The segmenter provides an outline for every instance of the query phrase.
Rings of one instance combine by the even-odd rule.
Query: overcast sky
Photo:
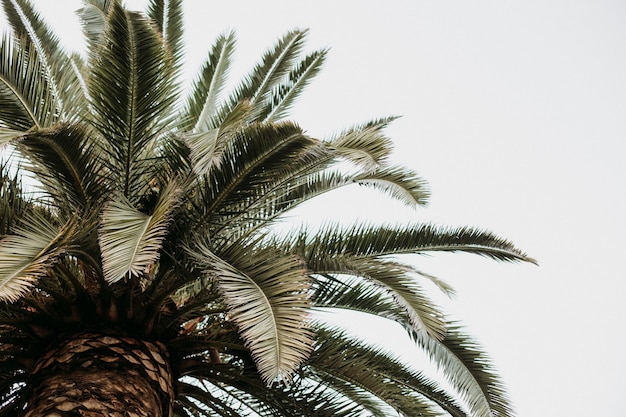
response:
[[[520,417],[585,416],[623,416],[623,397],[626,386],[626,308],[624,304],[626,243],[626,171],[624,167],[626,124],[626,2],[616,0],[432,1],[417,0],[361,1],[218,1],[192,0],[187,2],[189,74],[193,74],[217,34],[234,28],[239,38],[236,76],[245,73],[275,39],[291,28],[310,28],[310,48],[332,48],[325,69],[294,109],[293,116],[310,134],[325,137],[352,124],[387,115],[403,115],[389,130],[397,145],[396,162],[416,169],[432,186],[431,206],[409,214],[394,205],[391,210],[372,205],[372,193],[348,200],[337,194],[322,216],[341,211],[353,217],[396,218],[403,216],[453,225],[464,224],[487,228],[509,238],[540,262],[540,266],[496,263],[467,255],[415,259],[419,267],[451,282],[459,293],[446,307],[464,322],[491,355],[503,375]],[[68,45],[80,45],[72,11],[79,7],[79,0],[38,0],[39,9],[57,25]],[[143,1],[128,2],[142,9]]]

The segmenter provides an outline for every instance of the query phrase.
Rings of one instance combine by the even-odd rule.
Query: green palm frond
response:
[[[7,18],[13,29],[17,38],[27,38],[31,47],[35,49],[37,58],[40,64],[41,69],[48,83],[52,99],[55,102],[53,107],[62,112],[64,107],[63,100],[63,85],[58,84],[64,71],[62,63],[67,60],[67,55],[61,47],[57,36],[51,31],[46,23],[27,0],[2,0],[2,4]]]
[[[89,50],[94,50],[103,38],[107,24],[107,17],[111,10],[115,0],[83,0],[83,7],[76,12],[80,18],[84,35],[88,44]]]
[[[13,141],[22,137],[27,133],[23,130],[17,130],[8,128],[0,127],[0,147],[2,147]]]
[[[214,43],[206,61],[203,65],[198,76],[193,85],[192,92],[188,100],[187,107],[183,119],[186,120],[188,131],[195,133],[205,130],[211,130],[217,127],[213,125],[213,120],[218,114],[218,105],[220,97],[226,83],[236,42],[234,32],[219,36]],[[237,107],[244,100],[237,103],[233,108]],[[233,109],[228,113],[233,113]]]
[[[10,301],[16,301],[32,287],[38,279],[46,277],[51,264],[57,256],[67,249],[65,246],[74,224],[70,221],[60,228],[42,216],[31,215],[26,220],[24,225],[16,229],[9,235],[0,240],[0,299]]]
[[[371,121],[348,129],[329,141],[329,146],[336,150],[339,155],[366,170],[373,171],[386,161],[392,149],[391,140],[383,134],[383,130],[397,117],[389,117]]]
[[[185,142],[189,149],[189,154],[194,172],[200,177],[206,176],[213,167],[219,170],[224,158],[224,153],[233,135],[237,132],[242,129],[250,112],[250,107],[246,102],[242,102],[233,109],[226,117],[218,127],[208,130],[204,130],[199,133],[191,133],[184,135]]]
[[[310,82],[320,71],[327,55],[328,50],[324,49],[310,54],[291,70],[285,81],[274,88],[269,98],[266,113],[261,115],[261,119],[265,121],[277,121],[287,116],[290,109],[296,100]]]
[[[2,125],[7,128],[20,131],[34,127],[39,128],[51,125],[57,118],[57,112],[53,98],[53,92],[37,54],[36,48],[32,47],[25,38],[17,39],[4,35],[0,47],[0,118]]]
[[[202,385],[199,391],[185,387],[184,395],[190,395],[197,399],[203,398],[208,399],[206,393],[219,400],[220,412],[225,413],[224,406],[239,405],[236,416],[247,415],[256,417],[263,416],[272,417],[277,415],[286,416],[335,417],[349,416],[354,417],[362,415],[366,408],[343,395],[330,384],[328,380],[322,381],[315,375],[310,375],[306,370],[295,375],[290,385],[275,385],[268,387],[249,369],[239,370],[227,367],[213,372],[205,372],[199,379]],[[216,408],[212,409],[217,412]]]
[[[350,254],[367,257],[375,257],[413,253],[422,254],[433,252],[463,252],[476,254],[501,261],[521,261],[534,262],[534,260],[515,247],[512,243],[489,232],[473,228],[463,227],[449,228],[425,224],[376,226],[363,224],[347,228],[338,225],[328,224],[313,236],[309,236],[310,233],[303,229],[298,236],[293,235],[293,241],[296,246],[306,248],[308,253],[318,251],[325,252],[331,255]]]
[[[150,365],[159,366],[158,384],[152,385],[166,415],[181,416],[273,417],[278,416],[342,417],[387,416],[511,417],[513,413],[500,381],[480,347],[445,317],[426,291],[436,287],[448,296],[454,292],[446,283],[416,268],[412,254],[465,251],[504,261],[534,261],[508,241],[486,231],[468,227],[443,227],[426,224],[375,225],[367,222],[342,226],[336,223],[286,232],[276,226],[303,204],[344,187],[366,186],[413,208],[428,202],[427,184],[413,171],[390,163],[392,144],[385,131],[395,117],[375,119],[349,128],[324,141],[309,136],[293,121],[285,120],[299,95],[319,72],[329,50],[303,53],[307,30],[291,30],[276,42],[236,87],[226,91],[236,41],[232,31],[217,38],[187,95],[177,83],[183,66],[183,0],[148,0],[147,13],[129,11],[121,0],[84,0],[79,15],[87,45],[86,53],[68,54],[29,0],[0,0],[14,34],[3,37],[0,46],[0,145],[8,144],[17,155],[8,163],[0,162],[0,416],[31,415],[41,381],[62,370],[82,369],[91,348],[53,363],[79,332],[89,330],[91,340],[121,348],[128,363],[127,348],[144,345],[153,358],[135,367],[113,358],[110,371],[144,370],[153,381]],[[430,367],[439,367],[432,380],[417,370],[423,363],[405,363],[386,351],[313,320],[313,313],[329,311],[379,316],[403,327]],[[22,191],[21,176],[34,179],[36,190],[31,195]]]
[[[258,116],[262,115],[271,91],[287,76],[293,67],[294,63],[301,51],[306,35],[306,31],[298,30],[287,32],[271,49],[266,52],[260,61],[232,94],[226,108],[229,109],[233,107],[241,101],[248,100],[256,106]]]
[[[148,271],[159,258],[161,245],[166,236],[172,217],[172,213],[178,203],[179,191],[175,182],[171,182],[162,192],[154,208],[153,212],[149,215],[138,210],[134,207],[122,196],[110,202],[103,211],[99,233],[99,239],[102,256],[102,264],[105,280],[111,283],[118,281],[126,276],[140,276]]]
[[[446,337],[440,341],[420,335],[416,335],[416,341],[445,375],[453,387],[459,392],[473,414],[479,417],[502,417],[512,415],[512,407],[507,397],[501,380],[494,371],[492,363],[479,345],[464,333],[459,325],[451,322],[448,327]]]
[[[376,396],[403,415],[410,416],[440,416],[443,408],[453,416],[468,417],[462,410],[462,406],[436,382],[413,370],[379,347],[370,346],[361,340],[356,339],[336,330],[321,328],[319,332],[318,345],[309,362],[312,371],[321,376],[326,375],[367,391]]]
[[[146,12],[147,16],[153,20],[162,36],[163,41],[165,48],[174,60],[174,66],[179,69],[182,65],[182,59],[184,55],[183,32],[183,19],[182,6],[183,2],[180,0],[150,0]]]
[[[252,189],[258,189],[259,183],[250,180],[258,171],[263,171],[273,164],[286,163],[292,155],[290,151],[294,149],[299,150],[303,144],[315,142],[304,135],[299,127],[292,123],[283,122],[279,124],[255,124],[238,133],[224,153],[219,167],[210,172],[208,184],[211,188],[211,195],[207,195],[209,204],[206,210],[207,213],[229,213],[229,207],[238,206],[241,201],[249,197]]]
[[[393,301],[404,313],[400,314],[401,318],[407,318],[412,331],[419,332],[424,331],[436,339],[442,339],[446,330],[445,322],[442,312],[426,295],[420,284],[410,275],[411,269],[401,263],[377,259],[353,257],[348,254],[342,255],[313,252],[306,258],[308,267],[316,274],[337,276],[337,280],[342,281],[341,275],[361,278],[372,286],[381,288],[381,293],[385,293],[381,301],[386,300]],[[392,308],[389,313],[399,310],[397,308]],[[356,300],[357,307],[362,301]],[[343,302],[349,301],[344,297]]]
[[[78,209],[83,210],[90,204],[100,201],[106,194],[107,188],[101,181],[99,173],[102,168],[102,163],[96,155],[96,151],[90,142],[88,133],[83,125],[71,125],[57,124],[55,127],[32,132],[27,135],[17,144],[17,148],[30,162],[30,169],[45,190],[47,195],[54,201],[63,212],[69,215]]]
[[[337,277],[330,275],[313,274],[311,277],[314,307],[323,310],[334,309],[360,312],[385,318],[400,324],[407,329],[412,329],[411,323],[406,310],[397,304],[391,295],[387,292],[383,286],[376,286],[361,277],[348,275]]]
[[[115,157],[108,160],[111,165],[111,172],[117,175],[116,181],[122,194],[134,201],[150,179],[149,175],[154,168],[154,158],[159,138],[169,131],[173,115],[173,103],[176,96],[171,73],[171,65],[168,64],[163,47],[158,35],[149,21],[137,14],[124,10],[119,4],[114,4],[105,36],[108,42],[98,49],[99,54],[92,57],[92,71],[89,81],[89,89],[94,113],[92,122],[107,140]]]
[[[292,378],[294,371],[308,356],[312,348],[313,341],[309,326],[309,309],[311,304],[308,297],[309,283],[307,272],[300,258],[292,255],[283,255],[270,248],[234,247],[218,256],[205,244],[199,242],[187,250],[209,277],[217,281],[233,319],[240,329],[240,333],[253,357],[262,379],[268,384],[275,380],[288,381]]]
[[[398,167],[383,167],[369,174],[362,174],[357,176],[355,180],[358,184],[374,188],[379,190],[397,200],[410,207],[414,207],[426,204],[430,195],[426,182],[410,170]]]

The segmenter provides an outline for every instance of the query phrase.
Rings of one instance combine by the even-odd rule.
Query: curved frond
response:
[[[263,171],[272,164],[287,163],[291,155],[290,150],[301,148],[302,144],[314,141],[305,136],[297,125],[290,123],[281,123],[279,124],[265,124],[253,125],[237,133],[224,153],[219,168],[215,167],[209,174],[209,183],[212,195],[208,196],[209,205],[206,209],[207,213],[213,214],[219,210],[226,212],[229,206],[238,207],[242,199],[246,199],[249,195],[251,188],[259,189],[260,183],[254,181],[253,174],[257,171]]]
[[[83,0],[83,7],[76,12],[80,18],[84,35],[87,40],[90,51],[95,50],[103,38],[107,24],[106,19],[112,8],[114,1],[110,0]]]
[[[436,382],[424,376],[391,356],[381,348],[369,346],[363,341],[355,339],[335,330],[323,328],[319,331],[318,345],[309,362],[310,367],[321,376],[327,375],[369,392],[405,416],[440,416],[442,410],[455,417],[469,417],[463,410],[461,405]]]
[[[430,195],[425,181],[409,170],[398,167],[384,167],[366,175],[359,175],[354,179],[358,184],[374,188],[379,190],[397,200],[410,207],[414,207],[426,204]]]
[[[342,275],[362,278],[364,286],[369,285],[382,288],[381,292],[387,294],[381,298],[391,300],[405,313],[399,315],[403,319],[408,319],[412,331],[419,332],[424,331],[436,339],[442,339],[446,330],[443,314],[440,310],[426,295],[419,283],[410,275],[411,269],[398,262],[366,258],[352,257],[348,255],[327,254],[322,252],[316,253],[310,252],[306,259],[307,264],[313,273],[327,275],[332,274],[338,281],[342,281]],[[394,307],[390,312],[397,311]],[[357,305],[362,301],[357,300]],[[344,297],[343,302],[348,301]]]
[[[389,117],[370,121],[370,122],[350,128],[328,142],[331,147],[342,157],[361,167],[366,170],[373,171],[377,169],[380,165],[385,163],[392,149],[391,140],[381,132],[397,117]]]
[[[323,227],[315,236],[310,236],[305,229],[293,240],[297,246],[304,244],[312,251],[322,250],[331,255],[351,254],[362,256],[374,257],[414,253],[421,254],[432,252],[463,252],[476,254],[502,261],[521,261],[534,262],[534,260],[518,249],[510,242],[495,235],[490,232],[468,227],[447,228],[426,224],[398,225],[392,226],[356,225],[349,229],[336,225],[329,224]]]
[[[27,292],[39,278],[45,277],[54,258],[64,251],[64,240],[70,232],[72,226],[70,222],[63,227],[58,227],[43,217],[32,215],[25,221],[23,226],[17,229],[13,233],[0,240],[0,300],[15,301]]]
[[[218,127],[198,133],[189,133],[184,135],[185,141],[189,148],[189,154],[194,172],[200,177],[204,177],[214,167],[218,170],[223,161],[225,151],[232,136],[245,125],[246,119],[250,112],[250,108],[245,101],[236,106],[233,110]]]
[[[283,255],[270,248],[237,247],[219,256],[212,252],[206,244],[196,243],[193,248],[186,249],[197,261],[206,274],[217,282],[229,307],[229,311],[240,330],[241,336],[250,350],[262,379],[268,384],[274,381],[290,381],[297,367],[309,356],[312,349],[313,341],[309,325],[309,315],[310,301],[308,297],[309,282],[307,272],[300,258],[292,255]]]
[[[36,131],[29,133],[17,144],[17,148],[31,163],[31,171],[43,186],[47,194],[56,205],[68,215],[79,209],[85,209],[90,203],[98,201],[104,196],[107,191],[106,185],[102,183],[100,173],[102,165],[92,145],[89,141],[89,136],[83,126],[71,125],[58,125],[52,128]]]
[[[14,39],[3,35],[0,47],[0,124],[7,128],[17,130],[26,130],[32,127],[39,128],[49,126],[57,120],[57,108],[49,82],[38,58],[36,49],[28,44],[26,39]]]
[[[17,38],[28,38],[32,46],[36,51],[36,56],[40,64],[43,74],[45,74],[51,94],[50,99],[54,101],[53,107],[62,111],[64,105],[62,100],[63,96],[63,85],[59,82],[63,76],[63,64],[67,59],[67,55],[61,47],[58,39],[28,0],[2,0],[2,4],[7,18],[15,33]]]
[[[446,376],[453,387],[457,390],[468,405],[473,414],[479,417],[503,417],[513,415],[511,404],[505,393],[504,387],[500,379],[496,374],[490,360],[477,343],[463,333],[457,324],[450,324],[445,338],[441,341],[417,334],[416,341],[432,359]]]
[[[136,209],[125,198],[121,197],[108,204],[103,211],[99,233],[99,239],[102,256],[102,265],[105,279],[109,282],[115,282],[128,275],[137,276],[148,272],[151,267],[158,260],[162,242],[166,235],[172,218],[172,212],[178,203],[179,191],[174,181],[162,192],[152,214],[148,215]]]

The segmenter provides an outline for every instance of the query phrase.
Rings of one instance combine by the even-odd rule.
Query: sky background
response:
[[[415,169],[431,184],[432,196],[429,207],[412,212],[398,205],[373,204],[387,199],[367,191],[334,194],[318,211],[305,213],[312,221],[340,213],[350,219],[408,219],[452,225],[474,225],[507,237],[539,261],[539,265],[501,264],[468,255],[446,255],[416,259],[417,267],[445,279],[457,289],[457,296],[444,306],[455,317],[459,317],[490,354],[507,385],[519,417],[578,416],[623,416],[623,397],[626,387],[626,305],[623,301],[626,279],[626,171],[624,167],[626,122],[626,2],[604,0],[446,1],[402,0],[376,1],[212,1],[186,0],[189,75],[194,74],[217,35],[233,28],[240,39],[233,79],[246,73],[265,49],[290,28],[309,28],[309,49],[332,48],[324,69],[293,110],[293,117],[310,134],[324,139],[348,126],[381,116],[402,115],[387,131],[396,143],[395,162]],[[81,41],[73,11],[81,5],[79,0],[37,0],[36,5],[60,32],[70,48],[79,48]],[[394,338],[380,330],[374,335],[385,341]],[[132,1],[127,4],[143,10],[145,1]],[[370,321],[362,327],[372,330]]]

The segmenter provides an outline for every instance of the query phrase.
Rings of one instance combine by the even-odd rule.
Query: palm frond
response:
[[[116,2],[113,6],[105,36],[107,43],[98,48],[98,54],[92,57],[92,73],[89,79],[89,88],[94,113],[92,121],[103,137],[107,138],[115,158],[110,158],[111,171],[118,175],[117,182],[121,193],[128,198],[135,200],[149,178],[154,166],[154,156],[160,139],[170,128],[173,115],[173,103],[176,96],[171,75],[171,65],[168,64],[163,47],[158,35],[150,23],[140,15],[126,11]]]
[[[7,144],[19,138],[23,137],[27,132],[23,130],[17,130],[8,128],[0,127],[0,148]]]
[[[53,260],[66,249],[65,242],[73,226],[71,222],[62,227],[56,226],[44,217],[31,215],[20,228],[15,229],[13,233],[0,240],[0,300],[15,301],[25,294],[34,284],[39,279],[46,276]]]
[[[328,310],[339,310],[354,311],[374,315],[388,319],[399,324],[408,330],[412,330],[411,322],[405,309],[397,304],[391,295],[387,292],[383,286],[371,285],[371,283],[361,277],[348,275],[336,277],[331,275],[312,274],[311,276],[314,307],[323,311]]]
[[[80,20],[85,37],[88,43],[88,48],[90,51],[94,51],[103,38],[107,24],[107,17],[110,12],[115,1],[109,0],[83,0],[83,7],[76,12],[80,18]]]
[[[193,85],[192,92],[188,99],[187,107],[183,118],[186,122],[188,131],[195,133],[208,129],[210,130],[215,128],[212,122],[213,118],[218,115],[218,105],[220,96],[226,83],[236,42],[234,33],[230,32],[219,36],[214,43],[206,61],[201,68],[200,72]],[[240,103],[246,101],[242,100],[234,105],[233,108]],[[233,113],[232,109],[228,113]]]
[[[99,201],[107,192],[106,184],[102,184],[100,173],[102,165],[89,141],[89,136],[84,127],[79,125],[63,125],[59,124],[52,128],[35,131],[28,134],[17,144],[17,149],[31,162],[30,167],[31,171],[44,188],[47,194],[64,213],[69,214],[79,209],[84,209],[91,203]]]
[[[304,229],[299,233],[299,237],[293,236],[295,244],[301,248],[303,243],[312,251],[322,250],[331,255],[352,254],[360,256],[375,257],[413,253],[422,254],[433,252],[463,252],[476,254],[501,261],[517,261],[536,262],[518,249],[510,242],[497,236],[490,232],[468,227],[449,228],[420,223],[406,226],[396,225],[392,226],[356,225],[349,229],[333,224],[326,225],[314,236],[309,236],[308,232]]]
[[[4,35],[0,47],[0,118],[3,127],[16,130],[26,130],[32,127],[41,128],[53,124],[57,119],[58,114],[53,97],[53,92],[37,54],[36,48],[32,47],[25,38],[17,39]]]
[[[244,80],[231,96],[226,108],[229,109],[235,106],[240,101],[248,100],[254,105],[258,105],[257,112],[261,115],[271,92],[284,78],[291,70],[295,61],[300,53],[303,46],[307,31],[295,30],[287,33],[271,48],[264,54],[261,60]]]
[[[362,174],[357,176],[355,180],[358,184],[374,188],[382,191],[397,200],[410,207],[414,207],[426,204],[430,195],[426,182],[410,170],[397,167],[383,167],[369,174]]]
[[[231,137],[245,125],[246,119],[250,112],[250,107],[245,101],[234,108],[218,127],[209,130],[205,130],[198,133],[189,133],[184,136],[185,141],[189,148],[189,154],[194,172],[200,177],[204,177],[214,167],[218,170],[222,163],[225,151]]]
[[[212,195],[208,196],[210,203],[206,210],[207,213],[212,213],[229,204],[237,205],[240,200],[248,195],[248,190],[256,185],[252,181],[248,181],[255,171],[262,171],[273,161],[286,161],[290,155],[289,150],[294,148],[299,149],[303,143],[308,143],[313,140],[305,136],[297,125],[285,122],[278,124],[255,124],[236,134],[231,142],[231,146],[224,152],[219,168],[215,167],[209,175],[209,181]]]
[[[103,211],[99,234],[99,239],[102,256],[102,265],[105,279],[109,282],[115,282],[129,275],[138,276],[149,271],[150,267],[158,260],[162,242],[166,235],[172,218],[172,213],[178,202],[179,191],[175,182],[172,182],[161,194],[152,214],[148,215],[136,209],[122,196],[109,203]]]
[[[442,312],[426,295],[421,286],[410,274],[411,270],[401,263],[387,260],[381,260],[343,255],[310,252],[306,259],[307,265],[315,274],[327,275],[331,274],[341,281],[343,276],[360,278],[371,286],[380,287],[382,292],[386,294],[382,299],[392,301],[405,313],[400,313],[401,322],[407,319],[413,332],[424,332],[437,339],[442,339],[446,330],[445,322]],[[391,308],[390,313],[397,312],[398,308]],[[357,299],[355,304],[360,305],[361,301]],[[349,301],[344,297],[343,302]]]
[[[147,16],[156,23],[157,28],[161,34],[165,48],[174,60],[174,67],[178,68],[182,67],[182,59],[184,55],[183,32],[184,23],[183,25],[182,0],[150,0],[147,9]]]
[[[446,376],[451,385],[459,392],[473,414],[479,417],[502,417],[514,415],[502,382],[495,372],[491,362],[479,345],[461,331],[459,324],[451,323],[448,327],[448,331],[445,338],[441,341],[429,338],[424,335],[416,335],[416,341],[432,359]]]
[[[254,359],[262,379],[268,384],[275,380],[290,381],[297,367],[308,357],[313,345],[312,335],[309,329],[309,315],[310,301],[308,297],[309,283],[307,273],[300,258],[292,255],[283,255],[269,248],[237,247],[218,256],[205,243],[197,242],[192,248],[188,247],[187,251],[194,257],[206,274],[216,280],[229,307],[229,311]]]
[[[326,375],[367,391],[384,401],[403,415],[410,416],[441,416],[442,409],[456,417],[469,417],[462,410],[462,406],[443,390],[438,383],[413,370],[379,347],[370,346],[363,341],[348,336],[340,331],[322,327],[318,333],[319,337],[317,347],[307,364],[321,376]]]
[[[329,145],[342,157],[361,167],[366,170],[373,171],[386,161],[392,149],[391,140],[381,132],[397,117],[389,117],[370,121],[348,129],[329,141]]]
[[[274,88],[268,99],[267,109],[261,117],[265,121],[276,121],[287,116],[288,112],[296,100],[310,82],[319,73],[329,50],[321,50],[308,55],[296,66],[291,70],[286,80]]]
[[[67,60],[67,56],[65,52],[61,47],[58,39],[28,0],[2,0],[2,4],[4,9],[5,14],[14,31],[17,38],[27,38],[32,46],[36,51],[36,56],[40,64],[41,69],[47,80],[51,94],[50,98],[54,103],[53,107],[60,110],[62,113],[64,107],[63,98],[63,86],[58,83],[62,76],[63,72],[62,63]]]

